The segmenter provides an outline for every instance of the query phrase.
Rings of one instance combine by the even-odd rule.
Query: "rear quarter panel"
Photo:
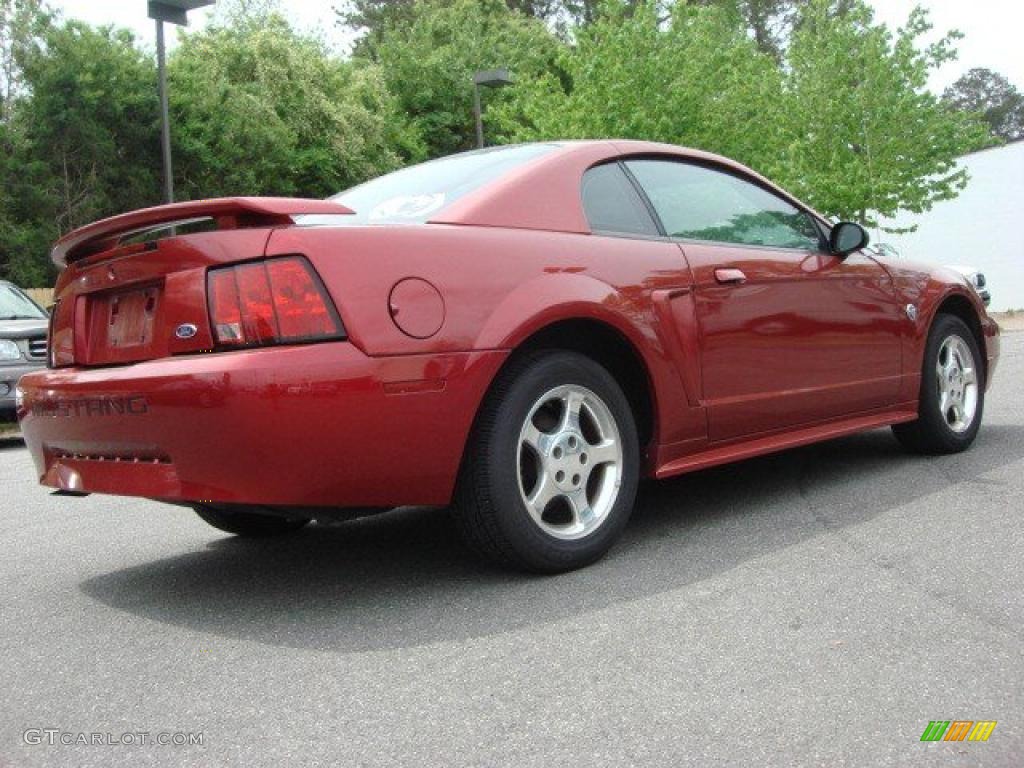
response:
[[[630,341],[647,366],[655,400],[657,440],[674,443],[704,434],[703,417],[688,405],[679,373],[672,364],[666,337],[650,302],[653,290],[690,286],[693,280],[680,249],[668,242],[490,227],[430,224],[404,227],[318,227],[277,230],[270,239],[267,256],[302,253],[312,261],[336,303],[352,342],[369,355],[399,355],[515,348],[537,330],[563,319],[590,318],[608,324]],[[401,332],[390,316],[388,296],[395,283],[413,276],[434,284],[445,300],[445,317],[441,329],[429,339],[414,339]]]

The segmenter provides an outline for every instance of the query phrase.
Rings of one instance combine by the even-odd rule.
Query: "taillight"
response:
[[[208,276],[207,288],[209,309],[213,324],[213,335],[219,344],[244,344],[241,321],[241,313],[234,267],[211,271]]]
[[[294,338],[306,336],[318,337],[334,335],[338,332],[337,319],[331,311],[319,285],[312,280],[308,264],[298,259],[281,259],[269,261],[266,265],[275,306],[280,335],[284,338]]]
[[[254,344],[263,344],[272,343],[280,336],[275,309],[265,263],[258,262],[234,268],[235,277],[237,282],[242,324],[241,331],[245,343]]]
[[[279,258],[216,269],[209,271],[207,285],[208,301],[214,337],[218,345],[226,347],[253,346],[344,338],[345,332],[337,312],[318,277],[303,256]]]

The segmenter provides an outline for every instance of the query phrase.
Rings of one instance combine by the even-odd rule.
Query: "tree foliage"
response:
[[[976,114],[988,125],[993,136],[1004,141],[1013,141],[1024,139],[1024,95],[1004,76],[985,68],[973,68],[945,91],[943,98],[955,110]]]
[[[43,248],[51,228],[32,221],[40,202],[38,179],[39,164],[32,161],[24,131],[25,120],[15,120],[18,105],[25,97],[23,66],[25,58],[41,44],[41,36],[51,20],[38,0],[0,0],[0,277],[27,275],[39,284],[48,276],[48,270],[35,258],[41,244]]]
[[[329,56],[321,41],[296,33],[280,15],[273,13],[242,17],[229,26],[216,24],[200,32],[184,36],[168,67],[174,124],[177,187],[184,197],[248,194],[305,195],[324,196],[399,166],[403,158],[420,153],[415,135],[408,131],[396,100],[387,90],[379,67],[359,66]]]
[[[927,211],[935,202],[953,197],[967,184],[966,172],[955,165],[958,157],[984,144],[985,137],[980,125],[968,116],[948,110],[926,87],[930,73],[955,56],[954,44],[960,35],[953,32],[926,46],[921,40],[933,29],[924,10],[916,7],[903,27],[895,32],[874,22],[871,9],[863,2],[853,3],[845,15],[831,13],[827,0],[811,0],[804,8],[787,57],[786,107],[781,121],[788,138],[788,150],[775,175],[784,185],[830,214],[874,224],[878,216],[893,217],[898,210]]]
[[[14,101],[23,92],[23,81],[22,65],[25,57],[39,45],[41,36],[51,21],[51,17],[40,0],[0,0],[0,123],[6,123],[10,118]]]
[[[358,32],[356,44],[356,55],[372,57],[386,31],[414,23],[418,15],[415,8],[418,0],[348,0],[335,9],[339,23]],[[563,34],[568,27],[587,24],[594,19],[600,0],[504,0],[505,9],[544,22]]]
[[[801,0],[693,0],[692,5],[720,8],[741,21],[760,50],[776,59],[781,60],[786,43],[798,14],[797,10]]]
[[[732,23],[729,14],[716,7],[674,6],[668,24],[662,24],[656,5],[607,5],[602,16],[579,32],[575,46],[563,50],[558,62],[560,72],[517,87],[516,100],[500,113],[502,128],[514,139],[623,137],[653,140],[711,149],[762,168],[779,147],[774,126],[781,98],[781,73],[769,57],[759,52],[742,28]]]
[[[798,10],[806,0],[679,0],[660,3],[665,9],[673,5],[686,5],[718,8],[729,14],[734,21],[742,25],[761,51],[781,60],[787,42],[799,18]],[[339,24],[357,31],[356,51],[362,55],[372,54],[384,31],[411,22],[414,17],[413,10],[416,0],[348,0],[336,9]],[[578,30],[599,20],[605,0],[504,0],[508,9],[543,21],[563,38],[572,39]],[[840,15],[847,12],[854,0],[831,0],[830,6],[833,13]],[[644,0],[624,0],[624,5],[631,7],[641,5]]]
[[[25,133],[37,161],[44,163],[51,181],[46,191],[56,210],[58,232],[66,232],[110,211],[141,202],[157,203],[159,156],[157,151],[158,111],[155,66],[136,46],[131,32],[106,27],[97,29],[75,20],[50,29],[44,38],[44,48],[25,59],[24,75],[34,97],[23,106],[19,118],[25,121]]]
[[[13,117],[2,127],[9,151],[3,163],[3,204],[0,213],[0,250],[4,271],[27,282],[26,276],[38,279],[50,273],[45,257],[48,243],[63,233],[110,213],[157,202],[159,168],[156,83],[154,63],[137,48],[131,34],[125,30],[91,27],[76,20],[46,27],[37,46],[27,46],[20,57],[22,83],[32,97],[19,100]]]
[[[416,0],[408,22],[383,31],[372,58],[382,68],[388,87],[424,142],[426,154],[433,157],[472,147],[476,143],[473,113],[473,72],[507,66],[517,82],[525,86],[550,71],[559,49],[559,43],[540,22],[508,8],[502,0]],[[486,91],[483,96],[486,104],[493,108],[511,98],[506,90]]]

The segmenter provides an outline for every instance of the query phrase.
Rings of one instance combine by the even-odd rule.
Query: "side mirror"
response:
[[[861,225],[851,222],[840,222],[832,228],[829,239],[830,252],[840,256],[845,256],[855,251],[865,248],[869,242],[869,236],[867,232]]]

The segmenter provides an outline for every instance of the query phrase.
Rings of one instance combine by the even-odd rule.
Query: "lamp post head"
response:
[[[183,26],[187,26],[187,12],[215,4],[215,0],[148,0],[148,16],[155,20]]]
[[[474,85],[495,88],[499,88],[513,83],[513,79],[506,68],[492,70],[478,71],[474,73],[473,79]]]
[[[477,146],[483,149],[484,143],[480,87],[499,88],[512,84],[513,80],[507,69],[501,68],[499,69],[476,71],[473,76],[474,113],[476,130]]]

